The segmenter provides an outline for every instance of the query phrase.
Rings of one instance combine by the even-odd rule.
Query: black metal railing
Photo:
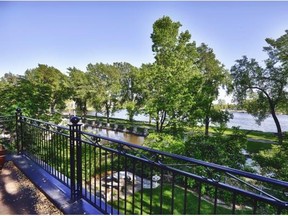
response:
[[[82,131],[82,127],[77,117],[72,117],[70,127],[64,127],[50,123],[25,117],[18,109],[17,116],[17,143],[20,154],[25,154],[52,175],[71,188],[71,199],[76,200],[82,198],[89,202],[104,213],[109,214],[288,214],[287,194],[288,190],[288,183],[280,180],[265,177],[219,165],[144,147]]]

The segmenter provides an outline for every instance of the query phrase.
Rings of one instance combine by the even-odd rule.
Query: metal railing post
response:
[[[81,124],[78,124],[80,120],[77,116],[73,116],[70,120],[72,124],[69,125],[70,135],[70,158],[71,178],[71,199],[74,200],[80,199],[82,196],[82,157],[81,136]]]
[[[22,123],[21,119],[22,113],[20,108],[17,108],[16,111],[16,142],[17,154],[22,153],[23,151],[22,129]],[[19,126],[20,123],[20,128]]]

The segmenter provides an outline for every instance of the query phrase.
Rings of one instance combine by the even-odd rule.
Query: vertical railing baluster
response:
[[[97,207],[97,198],[96,200],[97,196],[96,184],[97,178],[97,150],[95,146],[93,146],[93,151],[94,155],[93,153],[94,158],[93,156],[94,160],[94,177],[93,175],[94,183],[93,181],[94,193],[95,200],[94,202]],[[100,201],[101,199],[101,192],[100,194]]]
[[[87,179],[87,175],[88,171],[86,167],[87,165],[87,144],[84,144],[84,156],[83,154],[84,158],[84,168],[85,166],[84,173],[84,177],[85,187],[84,185],[85,189],[84,192],[85,192],[84,196],[87,197],[87,189],[86,185]],[[89,153],[90,155],[90,152]]]
[[[277,209],[277,215],[280,215],[282,211],[282,209],[283,208],[279,207]]]
[[[107,188],[108,186],[107,182],[108,184],[107,176],[108,178],[107,171],[107,162],[108,164],[107,159],[107,150],[105,150],[105,156],[104,154],[105,160],[105,169],[104,167],[105,173],[105,212],[107,212],[107,201],[108,203],[107,198],[107,193],[108,189]]]
[[[136,162],[134,162],[134,159],[132,165],[133,163],[132,167],[133,166],[132,178],[133,176],[132,183],[132,214],[136,214],[134,213],[135,209],[135,182],[136,184],[135,180],[136,176],[135,177],[136,168],[135,166]]]
[[[257,200],[254,200],[253,209],[253,214],[255,215],[257,211],[257,203],[258,205]]]
[[[111,159],[110,157],[111,163],[110,162],[111,168],[111,175],[112,179],[111,192],[111,204],[113,205],[113,198],[114,190],[113,192],[114,188],[114,156],[113,152],[109,155],[111,155]],[[111,212],[112,216],[114,214],[113,210],[115,209],[113,207],[111,208]]]
[[[142,216],[143,212],[143,196],[144,182],[144,170],[143,161],[141,164],[141,176],[140,174],[141,178],[141,188],[140,192],[141,190],[141,195],[140,202],[141,204],[140,209],[140,213]]]
[[[71,187],[71,196],[72,200],[76,200],[81,198],[82,194],[82,159],[81,138],[81,124],[78,124],[79,120],[81,120],[77,117],[75,116],[70,119],[72,125],[69,125],[70,133],[70,157]]]
[[[40,158],[42,162],[42,163],[43,168],[45,164],[44,157],[44,153],[43,138],[43,131],[39,129],[38,128],[39,132],[40,146],[41,151]]]
[[[49,153],[50,151],[49,145],[49,141],[48,139],[49,133],[47,125],[45,125],[44,139],[45,151],[45,155],[46,169],[49,173],[50,159]]]
[[[171,213],[173,216],[174,210],[174,203],[175,189],[175,174],[173,171],[172,178],[172,187],[171,202]]]
[[[152,213],[152,203],[153,189],[152,191],[153,187],[153,183],[152,179],[153,173],[153,165],[150,165],[150,177],[149,175],[150,181],[150,199],[149,210],[150,214],[149,212],[150,216]]]
[[[217,206],[218,192],[218,188],[216,185],[215,189],[214,198],[214,214],[218,213],[217,212]]]
[[[52,135],[52,139],[53,151],[53,169],[54,173],[53,174],[56,178],[57,176],[57,172],[56,172],[58,167],[56,166],[58,166],[57,159],[57,145],[56,147],[57,143],[57,137],[54,131],[51,131]]]
[[[57,168],[56,173],[57,175],[56,176],[59,180],[60,178],[60,174],[59,176],[60,172],[60,164],[61,166],[59,159],[59,136],[56,130],[54,137],[55,135],[55,139],[56,145],[55,144],[56,150],[56,155],[55,153],[56,157],[56,164],[57,162],[56,166],[56,170]]]
[[[188,185],[187,184],[188,180],[187,182],[187,176],[185,176],[184,185],[185,185],[184,190],[184,204],[183,209],[184,207],[183,211],[183,215],[186,215],[187,211],[187,191]]]
[[[70,137],[70,170],[71,188],[71,196],[72,200],[75,200],[76,195],[75,186],[75,168],[75,144],[74,131],[74,127],[73,125],[69,125]]]
[[[201,191],[202,187],[202,182],[200,182],[199,184],[199,188],[198,203],[198,214],[200,214],[201,208],[201,201],[202,189]]]
[[[76,127],[76,143],[77,149],[76,153],[77,161],[77,186],[78,198],[79,200],[82,196],[82,150],[81,133],[81,124],[77,124]]]
[[[93,146],[89,145],[89,174],[88,178],[89,177],[88,181],[89,183],[89,188],[88,186],[89,190],[89,198],[91,201],[92,193],[91,186],[92,172],[93,174],[92,169],[92,156],[91,156],[93,152],[92,153],[92,149],[91,151],[92,147]],[[85,181],[85,185],[87,184]]]
[[[71,158],[69,153],[70,151],[69,138],[66,138],[66,149],[65,147],[66,151],[66,159],[67,157],[66,164],[66,168],[67,180],[66,178],[68,184],[70,178],[71,181],[71,168],[70,163],[69,163]]]
[[[124,187],[124,213],[126,216],[127,212],[127,178],[128,180],[127,175],[127,157],[128,156],[124,155],[124,162],[125,172]]]
[[[102,193],[102,150],[103,149],[99,148],[99,191],[101,195]],[[102,202],[100,202],[100,209],[102,209]]]
[[[23,130],[22,117],[22,113],[20,108],[17,108],[16,111],[16,136],[17,154],[21,153],[22,155],[23,151]]]
[[[163,180],[164,176],[163,172],[163,168],[160,168],[161,170],[160,185],[160,215],[162,215],[163,211]]]
[[[121,171],[120,166],[120,161],[121,157],[120,150],[118,152],[117,167],[117,172],[118,170],[117,175],[118,182],[118,186],[117,190],[118,188],[117,197],[117,202],[118,208],[117,206],[118,212],[119,215],[120,213],[120,188],[121,190],[120,185],[120,169]]]
[[[66,177],[65,170],[65,154],[64,156],[65,150],[65,140],[64,136],[61,136],[61,146],[60,144],[61,148],[61,160],[62,164],[61,169],[62,176],[61,180],[65,183],[65,175]]]
[[[235,214],[235,210],[237,209],[235,209],[236,205],[236,194],[234,191],[232,201],[232,214]]]

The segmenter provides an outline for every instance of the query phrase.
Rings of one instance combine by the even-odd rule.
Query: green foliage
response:
[[[91,93],[89,100],[97,112],[103,112],[107,117],[107,122],[109,122],[110,115],[114,113],[115,111],[119,109],[121,88],[120,75],[120,70],[116,67],[112,65],[100,63],[93,64],[88,64],[87,68],[87,72]]]
[[[233,78],[234,94],[235,99],[241,104],[245,104],[244,106],[247,111],[256,117],[259,124],[270,114],[271,114],[274,120],[277,130],[279,142],[281,144],[283,139],[281,126],[277,117],[276,114],[277,109],[282,108],[287,105],[288,99],[287,95],[288,75],[287,67],[288,63],[287,55],[288,35],[288,30],[284,35],[275,40],[271,39],[266,39],[268,46],[263,49],[268,54],[268,58],[265,61],[265,67],[260,66],[255,59],[249,59],[245,56],[241,59],[237,60],[235,65],[231,69],[231,74]]]
[[[150,148],[172,153],[183,155],[197,159],[214,163],[231,167],[235,168],[242,169],[245,163],[245,157],[242,153],[242,149],[246,149],[247,142],[247,138],[245,133],[238,128],[234,127],[231,135],[227,136],[222,136],[225,130],[225,126],[222,126],[215,134],[214,136],[205,136],[202,132],[195,133],[191,135],[186,135],[185,139],[181,136],[174,136],[169,134],[159,133],[154,133],[150,134],[145,140],[143,145],[150,147]]]
[[[10,74],[5,76],[7,77],[2,78],[0,90],[1,94],[0,95],[1,102],[0,109],[1,114],[11,115],[15,114],[16,108],[20,107],[23,114],[27,116],[40,118],[47,119],[49,115],[49,111],[48,111],[50,103],[50,98],[51,90],[47,86],[43,86],[36,83],[32,83],[32,82],[22,77]]]
[[[282,145],[272,145],[272,148],[263,150],[262,149],[259,153],[255,154],[254,159],[259,163],[262,168],[261,171],[263,175],[267,175],[267,174],[271,175],[275,178],[285,181],[288,181],[288,164],[287,160],[288,148],[288,139],[286,138],[283,143]]]
[[[69,79],[72,93],[72,98],[75,102],[76,104],[76,108],[80,110],[81,111],[83,116],[85,117],[87,113],[87,105],[88,101],[91,96],[91,87],[89,84],[89,79],[86,73],[74,67],[72,68],[68,68],[69,75]]]
[[[123,108],[127,110],[129,119],[130,122],[134,121],[133,120],[134,115],[139,113],[139,110],[142,104],[143,100],[140,84],[143,81],[139,79],[139,69],[135,67],[128,63],[124,62],[125,63],[114,63],[113,65],[120,70],[120,75],[121,91],[120,96],[121,100],[120,102]]]
[[[183,138],[174,136],[169,134],[159,133],[151,133],[145,140],[143,145],[147,146],[153,149],[157,149],[158,150],[172,153],[177,154],[183,155],[185,150],[185,146],[183,140]]]
[[[17,107],[20,107],[24,115],[36,118],[40,118],[44,120],[48,120],[52,118],[55,122],[59,122],[59,118],[55,112],[56,108],[61,111],[65,106],[65,101],[70,95],[67,79],[68,78],[58,70],[53,67],[39,64],[37,68],[26,71],[25,76],[21,76],[10,74],[5,74],[0,83],[0,91],[1,93],[0,98],[2,102],[0,106],[0,110],[1,114],[14,114]]]
[[[208,135],[208,131],[210,122],[219,123],[225,123],[229,121],[230,115],[216,108],[213,103],[217,98],[219,94],[219,88],[229,84],[230,83],[230,79],[228,71],[224,67],[224,66],[220,61],[216,59],[213,49],[209,48],[206,44],[202,43],[197,49],[198,53],[199,53],[199,57],[197,61],[197,65],[202,75],[201,80],[201,84],[199,93],[197,95],[197,107],[200,111],[200,116],[197,117],[204,120],[205,128],[205,134]],[[190,117],[195,118],[193,115]]]
[[[26,70],[25,75],[25,79],[40,88],[45,88],[49,91],[49,95],[46,96],[46,100],[48,100],[50,104],[50,114],[54,114],[56,110],[57,109],[61,111],[65,108],[65,100],[67,100],[71,95],[71,90],[69,84],[68,77],[62,73],[57,69],[51,66],[44,65],[39,63],[37,68]]]
[[[195,79],[199,76],[199,72],[195,64],[197,53],[196,47],[194,42],[190,42],[191,34],[187,31],[179,33],[179,29],[182,25],[178,22],[173,22],[169,17],[165,16],[157,20],[153,25],[153,33],[150,35],[153,43],[152,50],[155,54],[155,63],[150,65],[143,65],[141,73],[142,80],[147,89],[144,93],[145,97],[145,112],[155,118],[157,130],[162,131],[169,122],[175,123],[181,119],[184,113],[187,113],[194,101],[189,88],[196,88],[190,84],[189,81]]]
[[[222,136],[222,131],[214,136],[203,136],[203,134],[193,134],[185,143],[185,152],[187,152],[187,156],[198,159],[218,164],[225,165],[231,167],[241,169],[245,163],[245,156],[241,153],[242,149],[246,149],[246,143],[247,141],[246,136],[243,132],[239,130],[239,128],[234,127],[231,135],[227,136]]]

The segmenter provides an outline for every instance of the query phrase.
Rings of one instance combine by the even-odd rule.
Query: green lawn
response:
[[[247,135],[247,139],[248,138],[259,140],[263,140],[270,141],[274,142],[277,141],[277,137],[274,133],[270,132],[266,132],[251,130],[239,129],[242,131]],[[232,129],[229,128],[228,127],[224,133],[225,135],[229,135],[232,134]],[[212,126],[210,132],[212,133],[214,132],[213,128]]]
[[[160,207],[160,203],[161,187],[152,190],[152,210],[151,214],[162,214],[169,215],[176,214],[180,215],[185,213],[183,212],[184,206],[184,189],[177,187],[174,188],[174,212],[171,211],[172,201],[172,186],[167,184],[163,186],[162,205],[162,213]],[[126,206],[126,214],[145,214],[150,214],[150,189],[143,189],[143,199],[141,199],[141,192],[135,193],[134,200],[134,211],[133,208],[133,197],[131,196],[127,197]],[[186,214],[198,214],[198,198],[191,192],[187,192],[186,205],[187,207]],[[203,200],[201,202],[201,209],[200,213],[205,215],[210,214],[214,214],[214,209],[213,204]],[[217,206],[217,210],[216,214],[224,214],[228,215],[232,214],[232,208],[228,209],[223,207]],[[120,212],[125,213],[125,200],[120,200],[119,208]],[[246,210],[240,211],[236,211],[236,214],[251,214],[251,210]],[[118,201],[112,202],[117,209]],[[141,202],[142,204],[142,213],[141,212]]]
[[[273,144],[268,143],[264,143],[258,142],[248,141],[247,144],[247,151],[251,154],[255,153],[259,153],[259,151],[264,150],[266,150],[271,149]]]

